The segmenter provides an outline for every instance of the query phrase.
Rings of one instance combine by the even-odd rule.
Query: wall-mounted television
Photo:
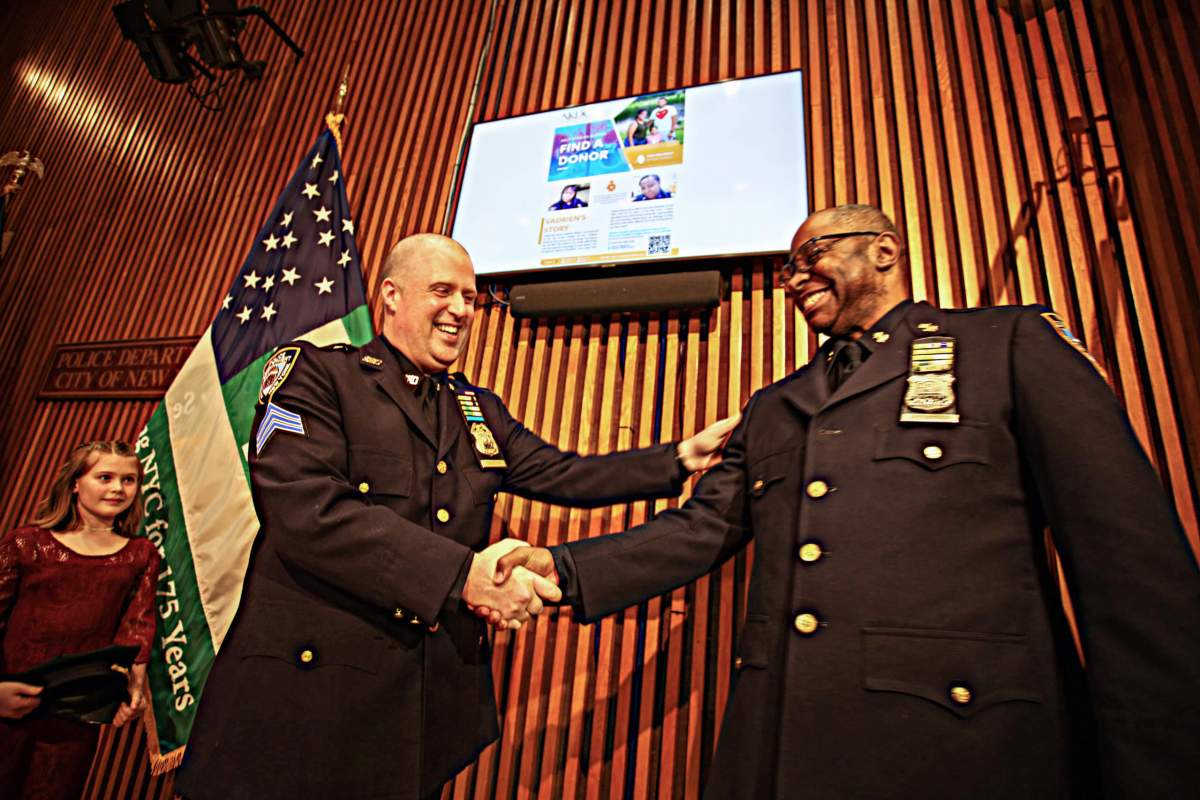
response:
[[[476,124],[472,131],[452,233],[471,253],[477,273],[494,275],[592,265],[652,262],[786,251],[791,234],[808,213],[804,109],[801,71],[794,71],[665,91]]]

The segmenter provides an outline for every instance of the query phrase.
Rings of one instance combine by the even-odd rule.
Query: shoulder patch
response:
[[[281,387],[300,356],[300,348],[294,345],[279,348],[269,359],[264,366],[258,402],[262,404],[271,398],[276,391]]]
[[[1064,320],[1057,313],[1050,311],[1041,313],[1040,317],[1054,330],[1056,334],[1087,359],[1100,375],[1107,381],[1108,377],[1105,371],[1091,354],[1087,350],[1083,344],[1068,328]]]

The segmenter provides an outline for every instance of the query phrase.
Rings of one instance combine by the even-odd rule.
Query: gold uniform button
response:
[[[405,618],[406,614],[404,610],[400,608],[396,608],[393,612],[393,618],[397,620],[402,620]]]
[[[794,621],[794,625],[797,631],[804,635],[810,635],[817,631],[819,626],[819,622],[816,616],[810,613],[803,613],[796,616]]]
[[[314,654],[312,650],[306,649],[300,653],[299,658],[302,663],[307,664],[312,662],[314,658]]]
[[[448,470],[448,467],[445,461],[438,461],[436,465],[436,469],[439,474],[446,474]]]
[[[885,343],[889,340],[890,336],[887,332],[878,331],[874,333],[873,332],[872,337],[875,342],[881,344]]]
[[[755,492],[760,492],[763,488],[765,484],[762,479],[756,479],[752,486],[752,490]]]
[[[924,447],[923,454],[926,459],[933,461],[941,459],[944,453],[940,446],[931,444]]]
[[[821,480],[816,480],[809,483],[806,488],[806,492],[809,497],[814,499],[818,499],[825,496],[830,490],[828,484]]]
[[[359,484],[358,487],[359,492],[365,494],[370,491],[370,484],[364,481]]]
[[[823,554],[822,548],[816,542],[810,542],[801,546],[799,553],[800,560],[807,563],[811,563],[820,559]]]
[[[741,657],[737,657],[734,662],[734,666],[738,669],[742,668],[744,662]]]
[[[973,695],[968,687],[961,685],[955,685],[950,688],[949,693],[950,699],[956,704],[961,705],[965,705],[971,702]]]
[[[923,332],[931,333],[939,331],[939,325],[935,323],[920,323],[916,326]]]
[[[436,515],[437,520],[442,523],[447,523],[450,519],[450,514],[448,510],[443,508],[437,510]]]

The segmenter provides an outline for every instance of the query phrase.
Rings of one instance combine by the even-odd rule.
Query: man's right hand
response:
[[[0,718],[13,719],[20,719],[35,709],[41,703],[37,696],[43,691],[42,687],[27,684],[13,681],[0,682]]]
[[[497,560],[514,549],[530,549],[525,543],[518,540],[507,539],[499,541],[474,556],[469,570],[462,597],[467,604],[499,629],[516,629],[532,615],[543,611],[543,600],[555,602],[561,599],[561,592],[555,584],[541,575],[524,570],[506,570],[504,581],[494,579]]]

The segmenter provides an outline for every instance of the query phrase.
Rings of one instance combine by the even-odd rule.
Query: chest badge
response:
[[[488,427],[483,423],[475,422],[470,427],[470,432],[474,440],[476,450],[482,455],[489,456],[493,456],[499,454],[499,448],[492,433]]]
[[[507,465],[496,439],[487,423],[474,391],[463,386],[458,381],[450,380],[449,384],[453,389],[457,403],[467,429],[472,438],[475,456],[482,469],[505,469]]]
[[[960,418],[957,412],[954,386],[956,379],[954,373],[956,340],[952,337],[936,336],[915,339],[911,345],[910,366],[906,390],[899,418],[901,422],[922,423],[958,424]]]

